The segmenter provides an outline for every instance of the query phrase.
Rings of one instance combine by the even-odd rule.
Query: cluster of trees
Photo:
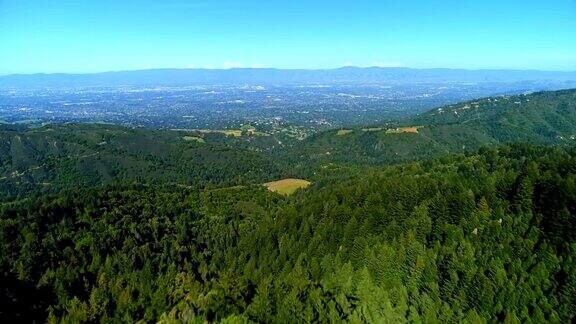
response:
[[[0,206],[0,264],[2,309],[0,315],[6,319],[31,319],[55,321],[132,321],[325,322],[335,321],[370,322],[436,321],[568,322],[574,319],[576,312],[576,151],[516,145],[482,150],[473,154],[445,156],[437,160],[366,170],[346,169],[348,180],[328,174],[308,190],[286,198],[254,186],[199,190],[162,186],[112,186],[15,201]]]

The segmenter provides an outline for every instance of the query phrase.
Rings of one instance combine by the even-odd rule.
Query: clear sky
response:
[[[367,66],[446,67],[459,68],[503,68],[557,70],[576,70],[576,0],[355,0],[351,1],[275,0],[139,0],[0,0],[0,74],[48,72],[90,72],[155,68],[187,68],[271,67],[286,68],[330,68],[348,65]]]

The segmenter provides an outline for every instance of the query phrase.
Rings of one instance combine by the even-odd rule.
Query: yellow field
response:
[[[241,137],[243,134],[251,136],[270,136],[270,134],[263,132],[258,131],[255,129],[249,129],[244,132],[240,129],[194,129],[193,131],[203,134],[222,134],[229,137]]]
[[[342,136],[353,132],[353,130],[343,129],[339,130],[338,129],[337,136]]]
[[[284,195],[291,195],[299,189],[304,189],[310,186],[311,182],[301,179],[297,179],[289,178],[281,180],[265,183],[264,186],[266,186],[268,190]]]
[[[221,130],[223,131],[218,131],[216,132],[220,132],[226,135],[226,136],[241,137],[242,135],[242,131],[240,130]]]

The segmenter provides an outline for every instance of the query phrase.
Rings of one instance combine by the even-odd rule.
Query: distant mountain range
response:
[[[352,67],[344,67],[336,69],[315,70],[293,69],[273,69],[269,68],[253,69],[242,68],[222,70],[212,69],[163,69],[111,72],[88,74],[20,74],[0,76],[0,87],[13,87],[17,88],[26,87],[76,87],[99,86],[174,86],[197,85],[237,85],[254,84],[285,85],[367,83],[430,83],[472,82],[567,82],[576,84],[576,72],[539,71],[535,70],[490,70],[438,69],[389,68],[373,67],[366,68]]]

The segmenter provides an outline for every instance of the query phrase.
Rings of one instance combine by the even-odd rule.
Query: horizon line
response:
[[[189,71],[222,71],[245,70],[268,70],[291,71],[330,71],[344,69],[394,69],[417,70],[443,70],[466,71],[474,72],[489,71],[527,72],[571,73],[576,73],[576,70],[552,70],[529,68],[466,68],[444,67],[432,67],[424,68],[404,66],[377,66],[379,65],[369,66],[345,65],[344,66],[328,68],[289,68],[267,67],[224,67],[218,68],[192,67],[173,67],[151,68],[146,68],[119,70],[110,70],[94,72],[44,72],[22,73],[14,73],[0,74],[0,77],[19,76],[52,75],[92,75],[114,73],[136,72],[145,71],[164,71],[168,70]]]

